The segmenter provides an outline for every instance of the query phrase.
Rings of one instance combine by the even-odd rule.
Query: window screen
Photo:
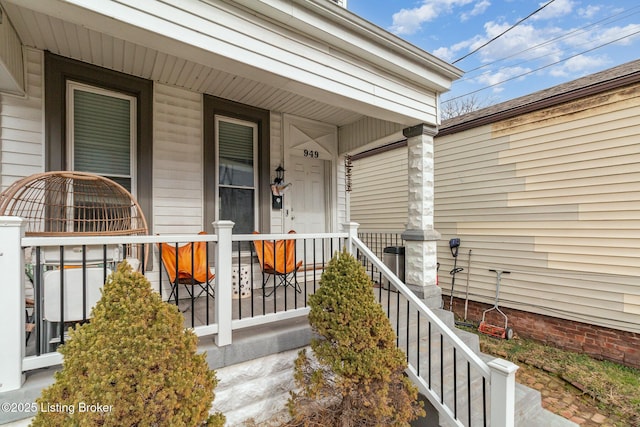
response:
[[[255,231],[256,204],[256,179],[257,175],[256,166],[256,125],[252,123],[232,121],[217,117],[218,167],[218,184],[219,220],[232,220],[235,224],[233,233],[244,234]]]
[[[73,124],[72,158],[73,170],[95,173],[111,179],[119,183],[130,191],[134,191],[132,180],[132,146],[134,99],[129,97],[113,96],[106,94],[74,88],[72,92],[73,105],[72,126]]]

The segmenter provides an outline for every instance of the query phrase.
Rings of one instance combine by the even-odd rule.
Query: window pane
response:
[[[219,187],[220,205],[220,220],[232,220],[235,224],[233,231],[236,234],[249,234],[255,231],[254,216],[254,189],[244,189]]]
[[[74,94],[74,115],[73,119],[74,139],[74,170],[95,173],[106,176],[115,175],[129,177],[131,173],[131,101],[114,97],[75,89]]]
[[[108,176],[107,174],[106,178],[108,178],[124,187],[126,189],[130,192],[132,192],[132,188],[131,181],[133,181],[129,178],[116,177]]]
[[[228,185],[250,187],[254,187],[254,142],[253,127],[227,122],[220,120],[218,132],[219,144],[219,185]]]

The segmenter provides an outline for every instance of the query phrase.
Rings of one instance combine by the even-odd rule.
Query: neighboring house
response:
[[[499,303],[509,317],[509,323],[518,334],[636,367],[640,366],[640,154],[640,61],[634,61],[611,69],[445,121],[435,139],[435,229],[443,235],[438,245],[439,277],[447,309],[449,304],[453,259],[448,242],[453,236],[462,239],[456,266],[471,270],[457,274],[454,292],[456,313],[463,318],[467,279],[469,273],[469,320],[480,321],[483,310],[495,302],[496,276],[489,269],[509,270],[512,274],[502,276]],[[401,140],[394,145],[354,156],[351,218],[361,224],[361,231],[403,231],[406,212],[406,150]],[[374,213],[366,209],[370,202],[380,206]]]

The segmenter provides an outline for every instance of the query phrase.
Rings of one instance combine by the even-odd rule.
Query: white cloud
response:
[[[572,58],[551,68],[549,74],[555,77],[567,77],[576,78],[591,73],[594,69],[602,68],[609,63],[609,60],[605,57],[582,55]]]
[[[524,79],[524,77],[517,77],[523,74],[531,72],[531,69],[517,66],[515,67],[505,67],[493,72],[487,72],[480,75],[473,79],[476,82],[483,86],[491,86],[494,93],[502,92],[504,89],[500,84],[505,81],[518,80]]]
[[[572,0],[556,0],[547,6],[539,12],[532,16],[531,19],[536,20],[545,20],[557,18],[565,16],[571,14],[576,4],[576,2]],[[539,3],[539,8],[545,4],[549,1],[542,2],[544,3]]]
[[[466,21],[471,18],[471,17],[480,15],[484,13],[488,8],[491,4],[489,0],[482,0],[480,1],[474,5],[474,7],[471,12],[467,13],[462,13],[461,16],[461,20],[462,22]]]
[[[473,2],[475,0],[423,0],[423,4],[417,8],[409,9],[402,9],[393,15],[393,23],[390,30],[394,33],[402,35],[412,34],[419,30],[424,23],[432,21],[443,14],[452,12],[453,8],[466,5]]]
[[[434,55],[446,61],[450,61],[454,60],[456,56],[460,56],[460,52],[468,48],[478,41],[479,37],[477,36],[473,38],[455,44],[450,47],[441,47],[433,51]]]
[[[598,13],[600,12],[601,8],[600,6],[588,5],[586,6],[588,7],[578,9],[578,14],[582,17],[586,19],[590,19],[592,18],[597,17]]]
[[[490,62],[510,56],[516,53],[522,52],[517,56],[522,60],[529,60],[536,57],[544,56],[559,57],[561,54],[561,50],[557,44],[544,43],[563,31],[554,27],[538,28],[532,25],[521,24],[503,35],[478,52],[483,62]],[[488,22],[485,25],[485,37],[477,42],[472,48],[477,47],[508,29],[511,25],[506,23]]]
[[[640,37],[640,24],[630,24],[623,27],[614,27],[606,29],[597,35],[599,44],[614,40],[621,39],[615,43],[621,45],[629,45]]]

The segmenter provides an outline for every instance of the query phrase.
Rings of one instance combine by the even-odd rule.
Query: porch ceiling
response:
[[[24,46],[26,46],[54,53],[106,68],[152,80],[160,83],[181,87],[195,92],[208,94],[269,110],[289,113],[340,126],[358,120],[362,114],[302,96],[265,83],[256,81],[153,49],[38,12],[10,3],[2,3]]]
[[[96,2],[81,0],[0,0],[1,4],[24,45],[162,83],[216,96],[269,110],[292,114],[341,126],[369,117],[409,125],[433,119],[434,99],[457,76],[455,68],[390,36],[334,5],[326,6],[320,1],[256,1],[248,6],[241,1],[192,0],[179,2],[148,0],[135,6],[116,0]],[[322,26],[332,24],[347,34],[338,39]],[[368,39],[374,39],[370,47],[359,49]],[[323,59],[333,62],[325,67]],[[348,33],[353,27],[361,32]]]

